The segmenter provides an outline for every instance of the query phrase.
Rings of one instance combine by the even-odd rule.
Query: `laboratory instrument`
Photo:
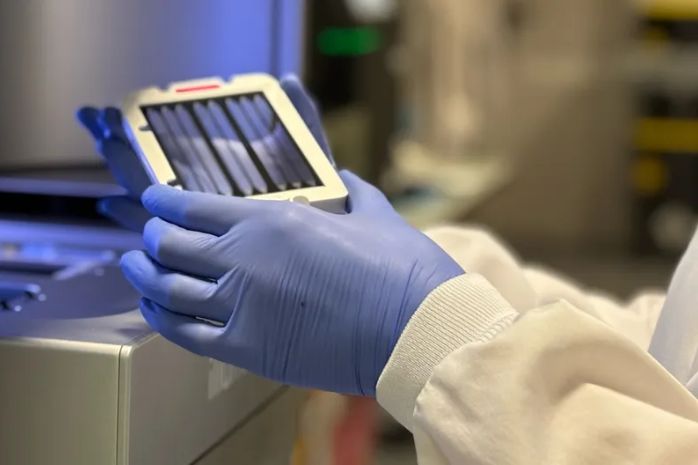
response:
[[[0,135],[3,141],[0,156],[0,465],[220,465],[234,463],[269,465],[288,463],[297,426],[297,414],[305,394],[176,347],[148,327],[137,308],[139,297],[122,277],[117,262],[124,251],[143,247],[141,236],[116,227],[96,212],[100,199],[124,196],[95,153],[93,142],[76,124],[72,114],[84,104],[103,106],[118,103],[127,92],[147,85],[202,76],[262,72],[279,76],[300,70],[301,0],[208,0],[205,8],[193,8],[189,0],[170,0],[164,13],[161,0],[60,0],[0,1],[0,37],[15,47],[0,55],[0,65],[6,72],[0,92]]]
[[[170,465],[226,463],[232,457],[249,457],[249,463],[282,463],[289,455],[295,435],[296,412],[303,395],[222,363],[194,355],[171,344],[150,329],[138,310],[139,295],[129,286],[118,267],[119,257],[127,250],[143,247],[140,235],[116,228],[101,220],[88,218],[85,206],[117,189],[106,184],[0,178],[0,394],[0,463],[9,465],[60,464]],[[23,213],[11,212],[12,206],[22,204]],[[67,212],[51,218],[50,209]],[[273,435],[264,436],[273,427]]]

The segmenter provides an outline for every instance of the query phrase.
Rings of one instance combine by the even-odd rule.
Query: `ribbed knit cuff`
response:
[[[379,379],[377,386],[377,401],[407,429],[412,430],[413,413],[417,397],[431,376],[433,369],[454,351],[469,343],[488,341],[512,324],[518,314],[511,306],[484,277],[474,274],[465,274],[447,281],[430,293],[409,321],[396,345],[390,358]]]

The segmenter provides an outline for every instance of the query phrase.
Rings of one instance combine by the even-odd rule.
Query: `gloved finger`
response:
[[[120,185],[126,189],[130,197],[134,199],[139,199],[142,193],[151,183],[142,166],[137,156],[128,144],[118,138],[111,137],[106,139],[101,139],[97,141],[97,149],[103,155],[112,174]]]
[[[142,232],[146,223],[151,217],[149,213],[143,208],[139,201],[136,201],[126,196],[116,196],[114,197],[107,197],[100,200],[97,205],[99,212],[103,215],[111,219],[126,229],[137,232]]]
[[[200,317],[216,321],[227,320],[229,316],[223,314],[225,310],[225,303],[216,300],[217,283],[197,278],[170,270],[156,263],[142,251],[132,251],[125,254],[121,260],[121,267],[126,278],[137,291],[146,298],[174,312],[195,317]]]
[[[325,133],[323,127],[321,117],[316,105],[297,76],[292,74],[284,76],[281,80],[281,86],[284,90],[315,138],[323,151],[332,164],[335,165],[334,158]]]
[[[143,231],[144,244],[147,252],[156,261],[167,268],[191,275],[214,279],[219,279],[229,270],[222,257],[215,249],[218,237],[210,234],[185,229],[156,217],[148,221]]]
[[[116,138],[127,144],[128,144],[128,139],[122,124],[122,116],[120,111],[113,107],[107,107],[100,112],[98,120],[104,132],[104,138]]]
[[[213,345],[218,337],[223,333],[223,329],[188,316],[181,315],[171,312],[159,305],[147,299],[142,299],[140,307],[143,316],[152,329],[160,334],[168,340],[194,353],[201,355],[209,355],[207,349]]]
[[[99,110],[93,107],[86,106],[79,109],[76,113],[76,117],[85,129],[87,129],[95,140],[101,140],[104,136],[104,131],[98,120],[100,114]]]
[[[339,174],[349,193],[347,208],[350,213],[367,213],[379,210],[384,213],[386,207],[391,207],[385,196],[381,191],[371,184],[365,181],[350,171],[346,170],[341,170]]]
[[[144,207],[153,215],[187,229],[221,236],[228,232],[233,226],[244,219],[261,212],[270,212],[277,208],[279,202],[249,199],[205,193],[180,190],[166,185],[153,185],[146,190],[141,198]]]

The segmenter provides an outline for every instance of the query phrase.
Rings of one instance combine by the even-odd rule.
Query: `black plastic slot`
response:
[[[155,136],[170,162],[179,182],[184,189],[233,194],[237,196],[277,192],[321,185],[319,179],[263,94],[255,93],[242,96],[195,100],[141,107]],[[170,120],[179,107],[179,127],[172,129],[163,124],[167,116]],[[228,135],[228,139],[213,138]],[[193,106],[199,102],[198,112]],[[243,182],[235,182],[243,176]],[[223,127],[225,121],[230,127]],[[238,172],[231,172],[237,166]],[[205,123],[201,117],[209,119]],[[236,158],[231,161],[231,153]],[[169,115],[162,115],[163,110]],[[224,178],[225,187],[221,184]]]

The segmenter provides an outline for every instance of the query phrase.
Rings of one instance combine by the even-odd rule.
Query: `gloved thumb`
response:
[[[349,213],[367,213],[391,207],[385,195],[373,185],[365,181],[355,174],[347,170],[341,170],[339,174],[349,193],[349,199],[347,207]]]

